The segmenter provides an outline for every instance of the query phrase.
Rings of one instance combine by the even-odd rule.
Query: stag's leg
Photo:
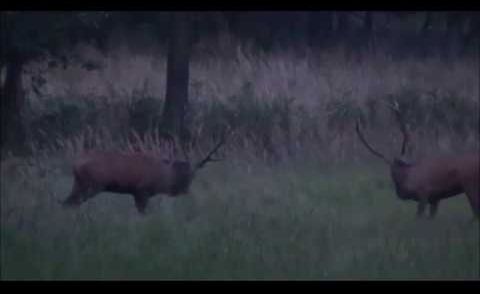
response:
[[[70,194],[61,204],[65,207],[76,207],[80,205],[83,201],[83,196],[86,192],[86,190],[79,180],[75,179],[74,182],[71,193]]]
[[[426,197],[420,197],[418,201],[417,212],[417,218],[422,218],[424,214],[426,206],[427,206],[427,201]]]
[[[439,201],[437,200],[433,201],[431,201],[430,204],[429,209],[430,207],[429,212],[429,218],[432,219],[434,218],[437,212],[438,208]]]
[[[70,195],[62,202],[61,201],[62,206],[67,207],[77,207],[90,198],[94,197],[95,195],[99,193],[99,189],[96,188],[80,181],[80,180],[75,179]]]
[[[138,194],[134,195],[135,204],[137,209],[140,214],[145,215],[145,210],[148,203],[148,199],[149,199],[148,195],[142,194]]]
[[[475,218],[479,219],[480,221],[480,194],[478,185],[473,185],[466,187],[465,192],[469,201],[472,210]]]
[[[63,201],[62,205],[65,207],[75,207],[79,206],[86,201],[91,198],[95,196],[99,191],[96,189],[91,188],[93,189],[88,189],[84,191],[73,191],[69,197]]]
[[[80,201],[81,196],[80,196],[82,192],[80,187],[76,179],[75,178],[72,188],[72,190],[69,195],[66,199],[60,202],[64,207],[71,206],[76,206],[80,205]]]
[[[197,202],[195,197],[192,197],[193,195],[189,195],[192,196],[185,199],[186,200],[188,200],[184,202],[187,204],[186,207],[186,220],[189,222],[193,220],[196,216],[198,212],[198,207]]]

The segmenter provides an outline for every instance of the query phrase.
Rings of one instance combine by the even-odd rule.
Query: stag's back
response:
[[[448,155],[433,157],[422,161],[418,163],[409,175],[408,183],[410,188],[419,191],[435,194],[447,191],[455,192],[464,189],[466,185],[474,181],[478,182],[479,170],[479,153],[472,153],[461,155]]]
[[[151,186],[159,186],[158,188],[168,187],[172,177],[172,170],[168,162],[159,158],[138,153],[127,154],[112,152],[101,152],[95,151],[81,156],[74,164],[74,170],[75,176],[83,181],[91,182],[107,186],[128,187]]]

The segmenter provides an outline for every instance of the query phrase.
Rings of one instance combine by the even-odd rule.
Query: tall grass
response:
[[[227,36],[219,39],[218,44],[196,44],[191,64],[190,103],[187,119],[195,143],[210,138],[222,128],[228,126],[236,130],[239,138],[231,140],[245,148],[255,147],[257,155],[265,154],[276,159],[295,154],[304,149],[321,150],[326,157],[342,161],[351,160],[364,153],[354,136],[353,121],[362,116],[371,131],[369,135],[385,152],[395,153],[398,148],[399,135],[398,128],[384,103],[394,99],[401,104],[410,125],[416,154],[422,154],[434,149],[445,151],[460,151],[478,148],[479,94],[477,59],[470,57],[446,61],[435,55],[429,58],[393,60],[386,51],[367,52],[356,58],[349,57],[341,48],[316,52],[306,49],[301,53],[288,49],[267,54],[239,44]],[[41,149],[58,139],[73,139],[89,127],[96,131],[108,132],[115,142],[123,141],[133,131],[142,134],[160,129],[165,89],[165,58],[160,49],[141,54],[123,45],[105,57],[89,47],[78,48],[80,53],[101,63],[103,69],[89,72],[81,68],[53,69],[46,72],[47,82],[41,97],[29,90],[30,110],[26,116],[31,126],[30,137],[36,147]],[[42,63],[30,66],[43,67]],[[465,144],[455,144],[459,140]]]

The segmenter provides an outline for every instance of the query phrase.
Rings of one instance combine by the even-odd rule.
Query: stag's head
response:
[[[389,105],[389,107],[393,112],[398,123],[403,137],[401,149],[399,154],[390,159],[385,156],[376,150],[368,143],[360,129],[360,124],[358,120],[356,122],[356,131],[361,141],[369,151],[386,162],[390,167],[392,175],[395,178],[400,177],[402,173],[407,169],[414,165],[408,161],[406,157],[406,152],[407,148],[410,138],[408,131],[401,112],[399,108],[398,103],[395,102]]]
[[[176,180],[172,188],[172,195],[177,195],[184,194],[188,193],[190,185],[196,174],[199,170],[205,167],[207,163],[211,162],[220,161],[224,159],[218,158],[213,158],[214,155],[220,148],[225,142],[225,137],[224,135],[211,151],[207,153],[205,157],[194,164],[192,164],[190,160],[187,152],[184,145],[182,147],[185,158],[185,160],[176,160],[172,162],[172,167],[176,176]]]

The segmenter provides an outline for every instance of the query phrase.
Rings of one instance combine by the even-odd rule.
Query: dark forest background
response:
[[[263,120],[263,125],[253,137],[257,138],[255,144],[276,154],[274,129],[279,126],[287,141],[293,141],[291,126],[295,112],[301,111],[301,105],[294,107],[295,93],[277,97],[267,103],[256,91],[259,81],[245,78],[235,93],[215,93],[213,100],[203,97],[210,81],[208,67],[199,78],[192,76],[190,68],[210,62],[214,60],[226,67],[242,62],[240,54],[244,55],[244,63],[260,66],[275,56],[279,62],[302,60],[311,68],[318,68],[331,75],[327,68],[337,61],[337,67],[364,68],[376,63],[401,67],[408,63],[424,64],[433,60],[444,69],[462,63],[472,64],[472,74],[478,74],[474,67],[478,62],[478,12],[327,11],[195,12],[123,12],[2,12],[2,106],[3,146],[14,152],[32,152],[32,144],[40,148],[56,144],[58,134],[63,140],[84,132],[87,125],[96,129],[101,126],[109,128],[111,132],[127,137],[132,128],[143,135],[148,129],[175,133],[186,144],[196,140],[192,127],[196,116],[204,115],[199,121],[208,130],[217,131],[215,125],[250,128],[247,121]],[[436,125],[445,123],[449,116],[459,115],[463,118],[453,118],[455,132],[468,133],[468,126],[476,130],[474,117],[465,113],[447,111],[447,105],[468,110],[478,106],[478,97],[466,97],[460,88],[453,89],[439,78],[439,85],[420,91],[407,84],[398,89],[369,94],[361,100],[352,89],[319,98],[320,112],[326,112],[326,116],[317,118],[317,122],[338,128],[335,132],[343,132],[355,115],[364,115],[374,120],[380,100],[397,99],[419,126],[428,119],[429,112],[434,118],[430,130]],[[115,89],[115,75],[98,82],[111,89],[107,93],[75,93],[75,81],[70,81],[68,96],[86,96],[78,99],[50,99],[67,94],[51,90],[60,73],[58,69],[81,68],[83,76],[94,75],[105,67],[106,61],[117,53],[120,48],[128,48],[122,60],[133,60],[141,56],[152,56],[165,76],[145,78],[140,72],[130,72],[145,79],[144,84],[130,87],[128,95]],[[99,122],[95,117],[109,110],[99,110],[108,101],[129,114],[113,114],[115,121],[130,121],[119,129],[114,128],[115,122]],[[251,108],[244,113],[244,122],[233,122],[223,97]],[[38,105],[39,97],[51,104],[44,113],[34,110],[31,105]],[[136,101],[122,107],[118,96],[126,95]],[[305,78],[287,72],[289,85]],[[452,73],[451,79],[466,79],[478,84],[476,77],[457,77]],[[160,89],[147,90],[148,84],[165,85]],[[424,73],[407,77],[413,81],[424,78]],[[315,137],[316,127],[304,130]],[[224,85],[230,83],[227,79],[220,82]],[[233,111],[242,111],[238,104]],[[217,114],[209,113],[223,107]]]

